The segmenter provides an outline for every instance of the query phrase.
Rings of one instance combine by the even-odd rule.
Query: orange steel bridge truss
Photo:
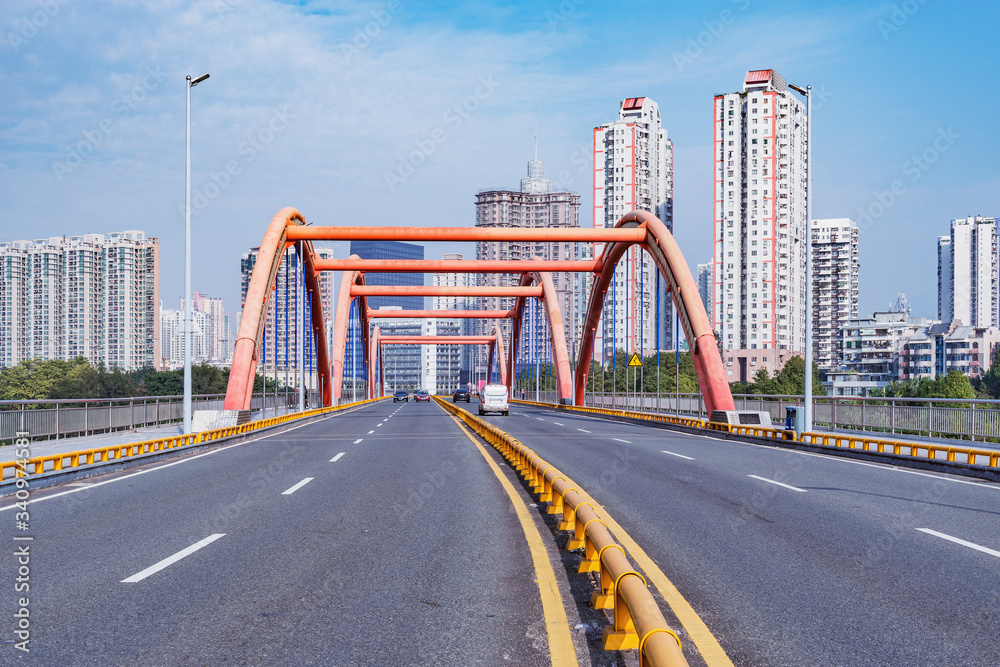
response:
[[[583,406],[597,327],[602,315],[605,294],[612,281],[616,265],[630,246],[638,246],[649,253],[667,284],[692,354],[707,411],[735,408],[712,329],[689,268],[672,235],[657,217],[637,210],[624,216],[614,228],[439,228],[307,226],[300,212],[288,207],[277,214],[266,231],[250,281],[237,340],[225,405],[227,409],[248,409],[257,365],[264,320],[284,251],[293,244],[303,260],[307,298],[311,305],[312,321],[309,333],[315,338],[321,400],[324,406],[340,400],[351,302],[359,298],[368,396],[373,397],[383,392],[382,348],[391,344],[489,344],[488,370],[498,361],[502,381],[510,390],[526,298],[541,299],[546,317],[559,401]],[[586,242],[603,244],[603,252],[597,259],[581,261],[551,261],[539,259],[516,261],[449,260],[365,260],[355,255],[345,260],[319,258],[313,253],[312,242],[356,240],[528,242]],[[464,318],[511,319],[512,337],[506,349],[498,326],[492,336],[384,336],[376,325],[369,335],[369,321],[380,318]],[[551,276],[552,271],[590,272],[593,280],[575,375],[571,368],[562,319]],[[365,285],[364,272],[521,273],[520,284],[507,287],[397,287]],[[386,295],[429,296],[514,296],[516,305],[508,311],[371,311],[366,297]],[[319,271],[343,271],[333,319],[333,358],[325,345],[323,309],[319,291]]]

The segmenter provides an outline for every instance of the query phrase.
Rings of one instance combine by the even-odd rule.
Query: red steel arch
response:
[[[361,298],[361,306],[360,310],[362,322],[361,330],[364,340],[362,351],[366,356],[370,355],[369,336],[369,310],[366,296],[357,296],[353,291],[356,286],[365,286],[364,273],[350,269],[342,274],[338,296],[335,308],[333,332],[333,364],[332,368],[333,390],[333,399],[339,401],[342,396],[343,373],[346,356],[346,341],[349,323],[350,308],[355,298]],[[360,259],[359,255],[352,255],[350,259]],[[365,368],[363,359],[361,368]],[[372,381],[369,377],[369,386]]]
[[[261,245],[244,306],[225,403],[226,409],[248,409],[256,371],[257,355],[270,295],[285,248],[296,244],[305,268],[307,294],[312,306],[312,333],[316,342],[323,405],[329,405],[341,389],[346,343],[347,318],[351,299],[362,297],[362,316],[369,375],[374,376],[376,350],[382,348],[368,337],[369,310],[365,296],[400,292],[400,288],[365,286],[363,270],[394,271],[393,263],[372,262],[353,257],[347,260],[322,260],[313,256],[311,240],[530,241],[580,241],[606,244],[601,257],[591,261],[463,262],[459,265],[433,261],[400,262],[398,271],[413,271],[429,269],[509,273],[524,272],[520,286],[503,288],[401,288],[405,294],[516,296],[518,305],[506,315],[512,316],[517,334],[513,335],[507,359],[515,360],[525,297],[544,299],[560,400],[582,405],[593,354],[594,333],[602,315],[603,297],[613,277],[614,268],[629,246],[637,244],[649,252],[668,285],[691,348],[701,388],[708,410],[733,409],[733,402],[712,330],[688,265],[666,226],[650,213],[635,211],[623,217],[614,228],[472,228],[308,227],[298,210],[286,207],[273,218]],[[588,271],[595,275],[583,331],[579,361],[572,383],[561,316],[548,271]],[[335,318],[335,344],[333,364],[326,347],[318,271],[336,269],[345,270]],[[499,359],[503,384],[510,386],[513,375],[505,358],[503,340],[497,327],[489,359],[491,366],[494,355]],[[375,393],[375,377],[369,377],[369,396]],[[484,315],[495,318],[495,311]]]
[[[596,328],[601,318],[604,296],[613,278],[614,268],[629,246],[637,243],[649,253],[667,282],[690,348],[703,397],[709,414],[716,410],[731,410],[735,408],[714,335],[692,274],[671,233],[657,217],[645,211],[633,211],[620,219],[615,228],[636,228],[645,230],[645,238],[637,241],[612,241],[605,246],[602,256],[602,269],[593,286],[584,325],[579,361],[576,369],[575,388],[576,403],[582,406],[589,373]]]
[[[289,207],[281,210],[273,218],[258,249],[258,254],[248,287],[236,341],[224,406],[228,410],[246,410],[250,407],[258,359],[259,348],[270,299],[280,265],[287,247],[294,245],[305,269],[306,294],[312,307],[311,333],[316,345],[321,399],[324,405],[330,405],[331,383],[330,365],[324,330],[324,317],[319,280],[319,271],[316,267],[312,244],[310,240],[289,241],[288,229],[306,224],[299,210]]]
[[[547,271],[532,271],[523,274],[519,286],[540,285],[542,289],[541,299],[547,323],[559,401],[563,404],[572,404],[574,396],[572,375],[568,349],[565,337],[564,323],[551,274]],[[519,297],[515,303],[507,371],[508,389],[512,391],[515,361],[517,357],[524,308],[526,303],[526,297]]]

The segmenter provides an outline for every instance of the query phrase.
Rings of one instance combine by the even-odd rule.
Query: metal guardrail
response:
[[[691,418],[673,417],[652,413],[634,412],[584,406],[573,406],[527,401],[514,401],[519,403],[530,404],[553,409],[601,414],[645,421],[668,423],[741,435],[784,441],[793,441],[833,449],[847,449],[884,454],[889,453],[918,460],[957,463],[986,468],[1000,468],[1000,451],[927,442],[911,442],[852,434],[842,434],[811,432],[800,433],[756,425],[732,425]],[[980,458],[985,459],[989,463],[980,463]]]
[[[258,420],[237,426],[211,430],[195,434],[183,435],[144,441],[135,443],[122,444],[77,451],[59,453],[12,461],[0,462],[0,479],[8,480],[8,470],[11,479],[33,474],[65,470],[98,463],[108,463],[134,457],[222,439],[251,432],[304,418],[341,410],[366,403],[371,401],[359,401],[342,405],[299,412]]]
[[[116,399],[60,399],[0,401],[0,441],[13,440],[18,432],[30,432],[33,438],[62,437],[152,426],[181,421],[183,417],[183,396],[151,396]],[[254,394],[251,410],[257,410],[297,406],[297,394]],[[224,394],[193,396],[193,410],[219,410],[223,408]]]
[[[833,429],[881,432],[892,434],[976,440],[1000,440],[1000,400],[910,398],[818,397],[814,398],[813,420],[815,425]],[[708,418],[700,394],[636,393],[587,393],[585,398],[588,405],[616,409],[674,414]],[[804,405],[804,395],[762,395],[734,394],[735,409],[768,412],[773,420],[784,422],[786,407]],[[548,403],[558,403],[555,392],[541,392],[536,400]],[[528,391],[525,398],[534,399],[534,392]]]
[[[638,650],[640,664],[659,667],[677,667],[689,665],[683,655],[680,639],[667,623],[655,600],[647,589],[645,577],[634,569],[628,561],[623,548],[617,544],[595,510],[572,481],[515,438],[458,406],[435,397],[438,403],[460,418],[496,449],[525,480],[541,502],[548,503],[547,513],[563,515],[556,529],[574,532],[566,546],[567,550],[585,549],[578,572],[599,572],[600,589],[592,594],[591,603],[596,609],[612,609],[612,624],[604,628],[603,639],[605,650]]]

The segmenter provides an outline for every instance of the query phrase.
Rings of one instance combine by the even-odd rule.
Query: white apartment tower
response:
[[[813,280],[813,348],[815,361],[819,368],[829,371],[837,369],[840,363],[841,347],[838,338],[840,330],[846,326],[847,322],[858,318],[858,228],[856,222],[848,218],[812,220]]]
[[[230,322],[232,316],[225,309],[221,298],[207,296],[199,292],[194,292],[192,304],[192,362],[197,363],[209,362],[221,364],[231,362],[234,344],[232,338]],[[161,363],[176,368],[184,363],[184,340],[183,321],[185,309],[185,300],[181,297],[177,310],[160,308],[162,339]]]
[[[956,319],[966,326],[979,327],[997,326],[1000,321],[1000,301],[997,296],[1000,285],[1000,263],[998,259],[997,219],[975,216],[951,221],[951,237],[940,237],[938,241],[938,287],[939,319],[946,323]]]
[[[807,134],[805,106],[787,87],[785,80],[774,70],[748,71],[742,91],[714,96],[714,212],[713,257],[714,268],[713,329],[721,334],[724,350],[773,349],[801,352],[805,349],[806,174]]]
[[[131,230],[107,235],[93,234],[0,244],[0,366],[10,366],[31,358],[70,360],[81,355],[94,364],[102,363],[111,368],[131,370],[155,365],[160,347],[159,294],[159,244],[156,238],[146,238],[143,232]]]
[[[594,169],[593,227],[614,227],[621,217],[634,210],[648,211],[659,218],[672,233],[673,199],[673,147],[661,122],[658,104],[646,97],[624,99],[621,103],[618,120],[595,128],[593,132]],[[615,350],[648,354],[659,348],[673,348],[673,305],[668,295],[667,288],[650,256],[640,249],[633,246],[620,261],[612,284],[605,295],[604,316],[595,336],[594,349],[596,359],[610,359]],[[601,249],[594,248],[595,257]]]
[[[579,227],[580,195],[566,191],[552,192],[549,179],[544,178],[542,162],[536,159],[528,163],[528,178],[522,179],[520,192],[497,188],[481,190],[476,196],[476,227]],[[476,242],[476,259],[497,261],[539,258],[546,260],[578,260],[583,246],[574,242],[540,242]],[[571,356],[577,353],[584,313],[580,311],[578,295],[590,277],[580,274],[554,271],[552,276],[564,323],[566,340]],[[540,356],[544,357],[549,344],[543,320],[535,327],[536,319],[525,317],[522,327],[523,337],[521,342],[518,362],[532,362]],[[517,285],[521,274],[505,274],[487,273],[478,275],[478,286],[500,286]],[[481,310],[508,310],[514,305],[514,298],[481,297],[476,300],[475,308]],[[486,355],[482,350],[477,350],[474,370],[477,377],[484,378]],[[477,333],[484,335],[492,333],[496,321],[475,320]],[[499,322],[505,341],[510,341],[511,329],[508,319]]]

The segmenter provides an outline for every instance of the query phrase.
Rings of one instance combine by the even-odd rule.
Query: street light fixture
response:
[[[806,174],[807,178],[806,203],[806,271],[805,358],[804,388],[805,398],[804,421],[803,427],[805,431],[811,431],[813,427],[813,376],[812,372],[813,358],[812,332],[813,288],[812,249],[812,153],[811,86],[807,86],[804,90],[800,87],[790,84],[790,88],[806,97],[807,149]]]
[[[190,434],[192,429],[192,395],[191,372],[192,340],[192,303],[191,268],[191,201],[190,114],[191,103],[190,90],[199,83],[209,78],[207,73],[193,80],[189,74],[186,78],[187,83],[186,90],[186,181],[185,186],[186,194],[185,221],[185,291],[184,340],[183,419],[183,434]]]

